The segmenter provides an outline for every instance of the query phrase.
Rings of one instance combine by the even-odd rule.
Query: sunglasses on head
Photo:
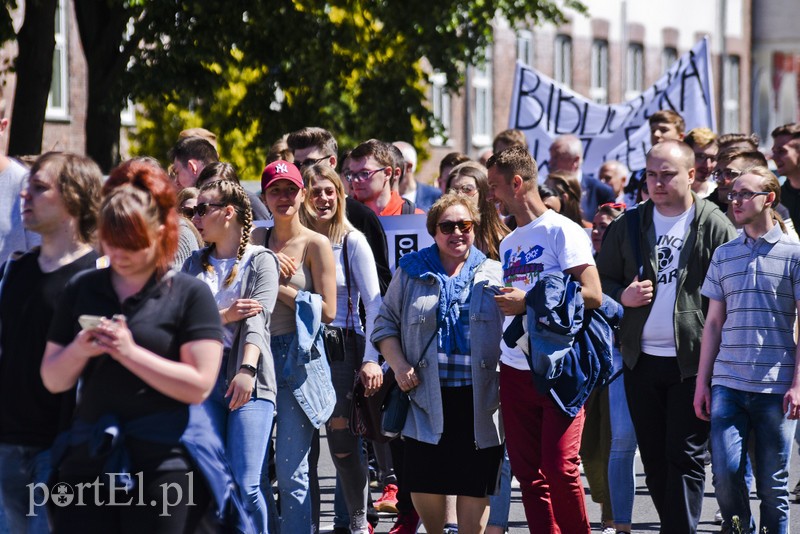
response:
[[[608,202],[610,203],[605,203],[599,206],[598,209],[601,208],[608,208],[616,210],[626,210],[627,206],[626,203],[620,202]]]
[[[439,229],[443,234],[448,235],[453,234],[457,227],[461,233],[465,234],[471,232],[473,227],[473,221],[469,220],[463,220],[461,221],[447,221],[438,223],[437,225]]]
[[[201,203],[193,207],[185,207],[180,209],[181,214],[185,217],[191,219],[196,215],[200,217],[204,217],[207,213],[209,208],[214,207],[214,208],[225,207],[227,204],[215,203]]]

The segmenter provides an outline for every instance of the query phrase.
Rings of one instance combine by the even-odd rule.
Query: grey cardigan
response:
[[[256,245],[243,277],[241,298],[248,298],[257,300],[262,304],[263,312],[237,323],[230,354],[236,357],[228,357],[226,376],[228,383],[237,374],[242,363],[245,344],[253,344],[259,348],[260,353],[256,377],[256,398],[269,400],[275,404],[276,399],[277,385],[273,358],[270,347],[270,317],[277,299],[279,275],[278,260],[274,253],[261,246]],[[204,271],[201,260],[202,250],[193,253],[183,265],[182,271],[196,277]]]
[[[410,392],[411,404],[402,435],[427,443],[436,444],[440,441],[444,427],[441,393],[438,370],[437,343],[428,343],[438,330],[436,319],[440,288],[438,281],[413,279],[398,267],[388,288],[374,326],[371,342],[377,346],[378,342],[389,337],[396,337],[400,339],[404,355],[412,366],[416,363],[427,344],[428,348],[416,369],[421,384]],[[500,343],[504,318],[494,300],[491,292],[484,289],[486,285],[502,285],[502,269],[499,262],[487,259],[477,269],[470,302],[470,335],[473,393],[475,446],[479,449],[500,445],[505,440],[500,416],[498,363],[500,355]]]

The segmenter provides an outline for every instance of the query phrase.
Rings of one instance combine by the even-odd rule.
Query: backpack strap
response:
[[[344,270],[344,274],[347,291],[347,297],[348,299],[347,304],[348,308],[345,325],[349,328],[351,324],[353,313],[353,306],[351,294],[351,282],[348,249],[348,240],[349,232],[343,236],[343,246],[342,255]],[[352,324],[354,327],[354,322]]]
[[[404,215],[411,214],[415,214],[416,206],[414,202],[407,199],[405,199],[401,208],[401,214]]]

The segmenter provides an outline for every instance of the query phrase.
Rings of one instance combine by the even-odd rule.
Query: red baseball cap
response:
[[[277,160],[266,166],[262,174],[261,181],[261,188],[262,192],[275,181],[280,180],[289,180],[301,189],[305,187],[302,177],[298,169],[295,165],[284,160]]]

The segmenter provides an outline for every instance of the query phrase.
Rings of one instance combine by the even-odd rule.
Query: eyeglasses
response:
[[[719,169],[711,172],[711,177],[716,181],[720,181],[720,178],[730,181],[730,180],[734,180],[740,176],[741,176],[742,172],[734,169]]]
[[[454,186],[450,187],[450,191],[455,193],[459,193],[468,196],[473,196],[477,191],[477,186],[473,184],[466,184],[461,186]]]
[[[194,208],[188,207],[182,208],[181,212],[185,217],[189,218],[193,218],[195,215],[199,217],[204,217],[207,213],[210,207],[218,208],[227,206],[226,204],[216,203],[198,203]]]
[[[314,165],[318,163],[331,157],[330,154],[322,157],[314,159],[315,158],[311,158],[301,161],[295,161],[294,164],[298,169],[302,171],[306,167]]]
[[[751,200],[754,196],[767,195],[770,193],[768,192],[755,192],[743,190],[736,192],[732,191],[727,194],[727,199],[730,201],[735,201],[739,202]]]
[[[610,203],[605,203],[599,206],[598,209],[603,208],[608,208],[616,210],[623,210],[623,211],[627,209],[627,207],[626,203],[616,202],[608,202]]]
[[[446,235],[452,235],[457,227],[462,234],[470,233],[473,228],[473,221],[469,220],[464,220],[460,221],[447,221],[439,223],[437,225],[440,231]]]
[[[349,171],[344,175],[346,180],[350,182],[368,181],[374,174],[380,171],[384,171],[387,167],[385,167],[373,170],[372,171],[364,170],[354,173]]]

